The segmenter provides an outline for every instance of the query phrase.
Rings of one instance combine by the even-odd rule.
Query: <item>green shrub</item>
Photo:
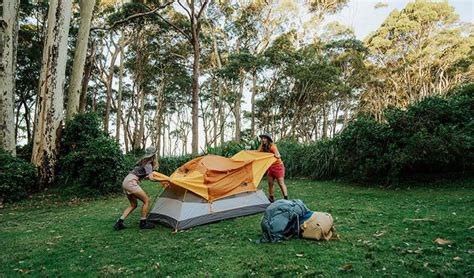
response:
[[[337,138],[337,155],[341,174],[352,179],[364,181],[369,180],[373,177],[378,177],[385,176],[389,173],[390,163],[386,156],[389,147],[391,143],[392,134],[388,125],[380,123],[369,117],[361,117],[349,124]]]
[[[113,139],[105,137],[101,137],[90,143],[87,147],[87,152],[84,156],[84,163],[79,172],[79,182],[84,186],[102,193],[115,192],[121,189],[120,185],[128,170],[126,167],[125,160],[118,144]]]
[[[22,159],[14,157],[2,149],[0,149],[0,198],[7,202],[12,202],[20,200],[28,195],[28,193],[36,189],[37,174],[36,167],[32,164]]]
[[[342,175],[360,181],[367,181],[378,180],[393,181],[418,175],[429,175],[434,176],[441,174],[458,173],[462,175],[471,174],[474,168],[474,85],[463,86],[448,98],[434,97],[427,98],[411,106],[405,111],[398,109],[386,111],[386,123],[380,123],[369,117],[360,117],[354,121],[335,139],[338,147],[337,155]]]
[[[22,146],[17,146],[16,151],[16,157],[24,160],[30,162],[31,160],[32,154],[32,150],[33,146],[31,141],[29,144],[26,144]]]
[[[62,142],[61,147],[67,152],[85,146],[92,141],[98,138],[105,137],[109,136],[101,129],[101,122],[97,114],[93,113],[84,113],[75,115],[71,121],[67,122],[62,137]]]
[[[473,159],[473,145],[474,131],[473,127],[474,99],[466,94],[461,94],[445,99],[437,97],[428,98],[412,106],[406,111],[395,110],[387,112],[387,120],[396,141],[392,147],[390,156],[393,162],[393,175],[409,175],[415,173],[430,173],[463,171],[472,167]]]
[[[60,183],[68,185],[73,185],[81,187],[88,193],[106,193],[119,191],[121,182],[128,170],[127,163],[117,143],[105,133],[101,130],[100,121],[97,115],[90,113],[85,114],[78,114],[67,124],[63,134],[62,149],[59,162],[60,174]]]
[[[302,176],[309,177],[315,179],[331,179],[336,177],[339,173],[339,165],[337,149],[337,140],[324,140],[320,141],[307,145],[303,146],[300,157],[304,157],[304,159],[300,160],[302,171],[301,169]]]

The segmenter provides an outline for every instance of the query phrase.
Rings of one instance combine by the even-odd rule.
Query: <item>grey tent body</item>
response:
[[[156,201],[148,217],[148,220],[159,223],[177,230],[187,229],[192,227],[222,220],[264,212],[266,208],[270,204],[265,194],[261,189],[253,192],[245,192],[214,201],[210,202],[188,190],[181,188],[171,188],[167,187],[162,193]]]

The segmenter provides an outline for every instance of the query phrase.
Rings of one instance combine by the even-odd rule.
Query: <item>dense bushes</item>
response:
[[[14,157],[2,149],[0,149],[0,199],[2,199],[6,202],[10,202],[19,200],[25,197],[29,191],[36,189],[36,169],[34,165],[22,159]]]
[[[59,165],[60,169],[61,184],[70,185],[74,185],[82,187],[87,191],[105,193],[119,191],[121,182],[127,171],[127,164],[118,144],[101,130],[99,118],[94,114],[80,114],[75,116],[73,120],[67,123],[63,137],[62,148]]]
[[[356,180],[362,181],[387,174],[390,166],[390,158],[386,156],[391,145],[392,135],[389,126],[386,124],[380,123],[369,117],[360,117],[349,125],[337,138],[333,139],[337,145],[337,155],[339,163],[339,174],[343,176],[350,177]]]
[[[421,174],[433,175],[438,174],[460,173],[462,175],[471,173],[474,168],[474,86],[470,85],[459,90],[448,98],[431,97],[417,103],[405,110],[395,109],[386,112],[386,123],[379,123],[367,117],[361,117],[354,121],[336,138],[341,175],[360,181],[377,180],[392,181]]]
[[[288,177],[307,177],[321,179],[325,179],[337,177],[345,177],[355,181],[366,182],[370,181],[391,182],[418,175],[433,176],[441,174],[458,173],[462,175],[471,174],[474,169],[474,86],[468,86],[448,98],[430,97],[410,107],[405,111],[394,109],[386,112],[386,122],[381,123],[368,116],[360,116],[349,124],[336,138],[307,145],[302,145],[292,141],[281,141],[277,143],[284,159]]]

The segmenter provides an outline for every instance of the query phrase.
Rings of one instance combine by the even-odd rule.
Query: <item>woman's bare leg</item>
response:
[[[269,188],[269,196],[274,196],[274,177],[272,176],[267,175],[267,179]]]
[[[130,213],[134,211],[137,206],[137,197],[131,194],[127,194],[127,197],[130,203],[130,206],[126,208],[121,217],[119,218],[123,220],[127,218]]]
[[[140,191],[132,193],[139,199],[143,202],[143,205],[141,211],[141,219],[146,219],[148,213],[149,203],[149,199],[145,192],[142,190]]]
[[[278,183],[281,191],[283,195],[287,197],[288,195],[287,188],[284,181],[284,177],[281,177],[277,178]]]

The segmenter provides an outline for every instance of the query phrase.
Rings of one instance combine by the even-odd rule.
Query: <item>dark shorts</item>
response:
[[[281,165],[272,165],[267,171],[267,177],[280,178],[284,177],[285,175],[285,169],[284,164],[279,164]]]

